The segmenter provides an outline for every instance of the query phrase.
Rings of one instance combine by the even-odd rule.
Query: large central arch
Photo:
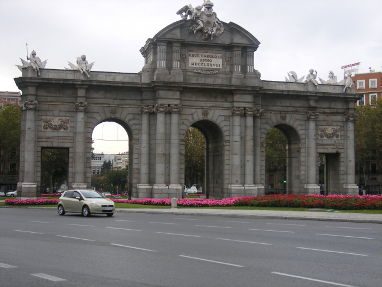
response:
[[[134,74],[92,71],[89,78],[76,70],[42,69],[39,75],[30,67],[23,67],[22,76],[14,80],[22,92],[23,107],[19,181],[18,190],[22,196],[35,196],[41,184],[41,149],[46,148],[62,148],[69,151],[68,184],[70,188],[90,187],[90,150],[92,129],[102,121],[115,121],[125,127],[130,137],[130,183],[133,197],[181,197],[184,183],[184,148],[183,141],[185,130],[191,126],[199,129],[207,139],[208,191],[212,197],[222,197],[263,194],[265,185],[264,156],[264,141],[267,130],[276,126],[288,136],[288,191],[295,193],[319,193],[319,154],[327,154],[330,179],[336,179],[330,189],[337,193],[356,193],[354,162],[354,110],[355,94],[340,85],[335,85],[292,82],[276,82],[261,80],[260,74],[255,68],[254,54],[260,43],[256,38],[243,28],[234,23],[219,22],[219,34],[212,37],[200,37],[199,33],[189,33],[194,26],[192,20],[181,20],[167,26],[147,41],[140,51],[146,61],[142,71]],[[335,161],[331,160],[330,155],[335,155]]]

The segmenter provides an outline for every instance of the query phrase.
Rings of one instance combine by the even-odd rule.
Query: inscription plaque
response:
[[[188,54],[189,62],[189,67],[194,68],[219,69],[223,68],[222,67],[222,54],[208,53],[197,53],[191,52]]]

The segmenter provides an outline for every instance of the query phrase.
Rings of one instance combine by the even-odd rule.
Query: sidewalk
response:
[[[306,220],[334,221],[368,223],[375,223],[382,224],[382,214],[371,214],[349,213],[345,213],[322,211],[284,211],[262,210],[238,210],[216,209],[190,208],[179,208],[157,209],[142,208],[136,209],[132,208],[124,209],[118,208],[116,212],[160,214],[189,215],[223,216],[229,217],[250,218],[264,218],[283,219]]]

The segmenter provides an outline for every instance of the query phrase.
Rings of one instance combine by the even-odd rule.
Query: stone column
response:
[[[256,189],[254,185],[254,136],[253,138],[254,132],[254,125],[253,127],[254,122],[253,118],[254,112],[252,108],[245,108],[245,122],[246,120],[245,127],[245,178],[244,187],[246,195],[256,195]]]
[[[137,185],[138,191],[138,196],[143,198],[152,196],[152,187],[149,183],[149,114],[154,112],[154,105],[147,105],[142,107],[141,130],[141,142],[140,157],[141,158],[140,165],[140,184]]]
[[[179,82],[182,82],[183,80],[183,73],[180,67],[181,54],[181,50],[180,43],[178,43],[174,42],[172,45],[172,65],[171,76],[171,80]]]
[[[354,127],[355,113],[347,113],[345,116],[346,120],[345,124],[346,138],[345,146],[346,150],[346,161],[345,165],[346,175],[346,181],[344,185],[344,189],[345,193],[350,194],[358,194],[358,187],[355,183],[355,154],[354,131]]]
[[[232,54],[233,56],[233,67],[231,84],[234,85],[242,85],[243,83],[244,76],[243,72],[241,68],[242,64],[242,48],[240,47],[234,47]]]
[[[156,69],[154,75],[154,80],[161,81],[168,80],[169,72],[168,74],[167,65],[167,43],[160,42],[157,44],[156,63]]]
[[[23,111],[25,114],[25,134],[23,143],[24,155],[23,161],[24,163],[23,177],[21,181],[21,197],[36,197],[37,193],[37,184],[35,167],[37,162],[36,157],[36,109],[38,103],[36,99],[36,87],[29,87],[26,95],[26,99],[23,104]]]
[[[254,178],[256,188],[257,190],[257,195],[263,195],[265,190],[264,188],[264,184],[261,180],[261,117],[263,113],[263,109],[256,109],[254,113],[255,118],[254,123],[254,147],[255,169],[255,180]]]
[[[307,182],[305,185],[306,192],[309,194],[320,194],[320,189],[317,183],[317,161],[316,138],[316,121],[319,115],[316,111],[309,111],[307,114],[308,123],[307,138],[306,144],[307,144],[306,162],[307,176]]]
[[[85,112],[87,105],[85,98],[86,88],[78,88],[78,100],[75,104],[76,118],[75,143],[74,152],[74,181],[72,185],[73,188],[86,188],[87,184],[85,179],[86,167],[86,159],[85,144],[86,140],[85,123]]]
[[[247,55],[246,59],[247,65],[247,71],[245,72],[250,73],[254,73],[254,50],[250,48],[248,48],[247,51]]]
[[[165,124],[165,114],[168,110],[168,105],[159,104],[155,105],[156,119],[156,135],[155,158],[155,183],[153,187],[153,197],[167,197],[168,191],[168,187],[165,183],[165,143],[166,139]]]
[[[241,116],[244,115],[244,108],[240,107],[234,107],[232,110],[232,130],[231,128],[232,133],[231,154],[231,183],[229,187],[231,192],[231,196],[238,196],[243,195],[244,187],[241,182],[241,123]]]
[[[180,183],[179,168],[179,148],[180,144],[179,137],[179,113],[181,109],[181,105],[170,105],[169,110],[171,113],[171,125],[170,148],[170,180],[169,191],[172,195],[170,196],[181,197],[182,187]]]

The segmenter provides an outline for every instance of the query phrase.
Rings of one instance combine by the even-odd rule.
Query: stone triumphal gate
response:
[[[93,129],[99,124],[106,121],[115,121],[125,128],[129,137],[129,186],[133,197],[157,197],[180,196],[184,182],[185,159],[185,134],[188,128],[195,127],[203,133],[206,139],[206,175],[205,190],[210,197],[222,197],[263,194],[265,184],[265,136],[272,127],[278,127],[288,139],[287,154],[287,193],[319,193],[318,178],[319,154],[325,154],[327,173],[326,181],[327,191],[335,193],[355,193],[354,122],[354,107],[355,95],[341,85],[318,84],[314,81],[300,82],[278,82],[260,80],[260,73],[254,68],[254,54],[260,42],[245,29],[233,23],[221,22],[212,11],[212,7],[205,4],[204,11],[185,7],[178,12],[184,18],[164,28],[152,38],[148,39],[141,51],[145,61],[142,71],[135,74],[89,71],[85,73],[80,69],[64,70],[40,68],[37,75],[35,68],[27,65],[22,70],[22,77],[14,79],[22,92],[23,107],[19,190],[22,196],[35,196],[41,186],[41,151],[45,148],[66,148],[69,153],[68,185],[73,188],[90,187],[91,177],[91,150]]]

